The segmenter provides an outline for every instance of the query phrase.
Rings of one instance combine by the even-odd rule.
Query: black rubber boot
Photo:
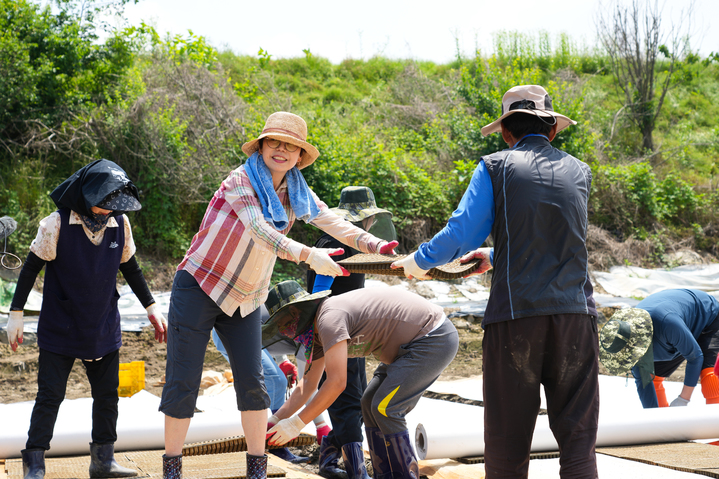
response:
[[[348,479],[347,473],[339,467],[339,461],[341,453],[339,449],[333,445],[331,439],[326,436],[322,440],[318,462],[319,464],[319,475],[328,479]]]
[[[45,462],[44,455],[46,450],[39,448],[37,449],[25,449],[21,451],[23,466],[23,471],[24,479],[42,479],[45,475]]]
[[[163,479],[182,479],[182,455],[169,457],[163,454]]]
[[[250,455],[248,452],[246,455],[246,475],[247,479],[266,479],[267,475],[267,467],[268,457],[266,454],[262,456],[258,456]]]
[[[342,445],[342,454],[346,472],[349,479],[371,479],[368,475],[366,470],[363,450],[362,449],[362,443],[358,442],[355,442]]]
[[[114,444],[104,444],[90,443],[91,461],[89,469],[90,478],[109,478],[130,477],[137,476],[137,471],[120,466],[114,459]]]
[[[401,431],[403,432],[383,436],[387,445],[387,449],[391,464],[392,471],[395,478],[412,479],[419,479],[419,470],[418,463],[411,444],[408,431]]]
[[[365,427],[366,435],[370,451],[370,456],[372,464],[374,479],[393,479],[393,475],[387,448],[385,441],[384,436],[379,428],[375,428]]]

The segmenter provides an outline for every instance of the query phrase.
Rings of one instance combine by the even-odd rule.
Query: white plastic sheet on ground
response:
[[[594,272],[593,275],[597,282],[609,293],[616,296],[644,298],[656,292],[668,289],[683,288],[697,289],[705,291],[719,298],[719,264],[711,264],[709,265],[688,265],[670,269],[647,269],[629,266],[618,266],[610,268],[610,272]]]

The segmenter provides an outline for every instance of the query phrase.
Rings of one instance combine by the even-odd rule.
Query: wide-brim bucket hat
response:
[[[304,119],[297,115],[287,112],[275,112],[268,117],[261,133],[257,138],[243,144],[242,150],[246,155],[250,156],[259,149],[259,143],[261,139],[269,137],[301,147],[306,153],[296,167],[302,169],[310,165],[316,160],[319,155],[317,148],[307,142],[307,125]]]
[[[645,357],[652,346],[653,328],[650,314],[645,310],[637,308],[627,308],[616,312],[602,328],[599,335],[600,361],[610,374],[621,376],[625,375],[641,360]],[[653,368],[653,353],[652,355],[652,370]]]
[[[571,125],[576,125],[576,121],[554,111],[551,98],[545,89],[538,85],[521,85],[512,88],[505,93],[502,100],[502,114],[497,120],[481,128],[481,132],[484,137],[490,134],[501,131],[501,124],[502,120],[511,115],[517,113],[525,113],[535,115],[544,118],[555,118],[557,127],[557,133]]]
[[[387,210],[377,207],[375,198],[373,192],[369,187],[363,186],[349,186],[342,189],[340,197],[339,207],[329,209],[336,214],[351,222],[360,222],[369,217],[380,214],[393,215]]]
[[[268,297],[265,303],[270,317],[262,327],[262,346],[266,347],[279,341],[288,339],[293,340],[305,332],[313,324],[318,307],[326,297],[331,294],[331,289],[311,294],[304,290],[296,281],[288,280],[279,283],[269,291]]]

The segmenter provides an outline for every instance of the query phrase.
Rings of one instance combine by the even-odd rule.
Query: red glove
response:
[[[273,415],[268,419],[267,428],[267,432],[279,422],[279,419],[274,415]],[[268,439],[275,433],[269,433],[265,435],[267,440]]]
[[[381,254],[395,254],[394,248],[398,246],[398,241],[390,241],[392,242],[387,242],[382,245],[379,250],[380,255]]]
[[[284,374],[287,379],[289,387],[293,386],[297,381],[298,375],[298,370],[296,366],[291,362],[288,359],[279,364],[279,368],[283,371]]]
[[[329,434],[332,430],[329,425],[328,425],[324,422],[323,421],[320,425],[316,425],[316,431],[317,441],[320,447],[322,443],[322,439]]]

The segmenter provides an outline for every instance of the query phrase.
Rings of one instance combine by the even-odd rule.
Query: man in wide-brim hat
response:
[[[588,201],[591,183],[591,169],[579,159],[551,145],[557,134],[576,122],[554,110],[551,95],[540,85],[521,85],[509,89],[503,96],[499,118],[481,129],[483,136],[499,132],[509,148],[481,157],[466,192],[444,229],[410,255],[394,263],[393,267],[403,267],[406,276],[425,280],[428,270],[461,257],[464,262],[474,258],[482,259],[481,272],[493,267],[491,292],[484,317],[483,362],[485,470],[487,479],[527,476],[532,437],[540,404],[541,386],[553,393],[547,396],[547,407],[552,431],[559,445],[562,477],[593,478],[597,475],[595,449],[599,407],[597,314],[589,275],[586,241]],[[481,248],[491,232],[494,248]]]
[[[442,308],[415,294],[396,288],[359,289],[336,296],[322,298],[328,291],[308,295],[295,281],[286,281],[273,288],[265,304],[272,315],[263,328],[263,343],[278,340],[283,336],[304,344],[309,368],[290,397],[269,421],[275,425],[268,430],[270,444],[281,445],[298,436],[303,427],[337,398],[346,385],[347,358],[375,355],[380,363],[361,400],[366,431],[375,477],[396,477],[419,478],[418,466],[404,416],[413,409],[423,393],[454,358],[458,347],[458,332],[444,314]],[[324,371],[327,378],[311,401]]]

